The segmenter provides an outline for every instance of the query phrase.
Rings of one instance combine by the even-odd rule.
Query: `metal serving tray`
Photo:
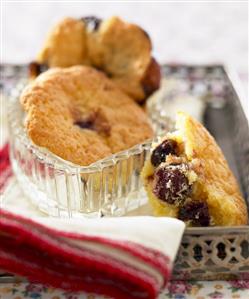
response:
[[[214,137],[222,149],[230,166],[238,181],[243,195],[246,200],[249,211],[249,132],[248,121],[241,106],[240,97],[236,76],[229,71],[222,65],[195,66],[177,65],[170,65],[163,68],[165,77],[180,80],[184,80],[187,84],[187,93],[200,96],[207,105],[205,110],[204,119],[204,124]],[[195,279],[199,280],[234,279],[240,278],[249,279],[249,226],[231,227],[187,228],[184,235],[175,263],[173,279]]]
[[[185,83],[186,88],[185,93],[200,97],[205,102],[206,106],[204,118],[204,124],[214,137],[222,149],[240,185],[241,190],[249,208],[249,129],[247,120],[240,103],[240,92],[237,81],[233,74],[221,65],[164,65],[162,69],[165,78],[178,80]],[[197,228],[187,228],[182,241],[174,267],[173,279],[196,279],[201,280],[234,279],[240,278],[249,279],[249,226],[240,226],[238,227],[219,227]],[[3,65],[1,68],[2,78],[4,78],[3,87],[7,90],[11,89],[16,81],[26,76],[27,72],[27,66],[15,66]],[[0,282],[12,281],[16,279],[8,275],[0,275]],[[157,115],[163,108],[163,102],[155,108]]]

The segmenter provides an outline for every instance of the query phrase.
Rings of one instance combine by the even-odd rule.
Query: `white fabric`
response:
[[[85,232],[92,236],[101,236],[124,241],[132,241],[153,249],[160,251],[169,256],[171,260],[174,260],[185,226],[185,224],[181,221],[173,218],[163,217],[139,216],[141,217],[119,217],[115,218],[87,219],[82,220],[80,219],[60,219],[44,217],[40,218],[35,217],[34,220],[51,227],[63,231],[80,233]]]
[[[114,240],[121,240],[127,242],[134,242],[145,247],[157,250],[165,255],[169,258],[170,266],[171,267],[177,253],[179,245],[181,241],[185,226],[183,222],[176,219],[164,217],[165,218],[147,217],[140,216],[142,217],[122,217],[112,218],[90,219],[58,219],[46,217],[32,217],[33,220],[47,226],[64,232],[83,233],[92,236],[105,237]],[[98,244],[91,242],[67,239],[67,243],[94,250],[103,254],[109,254],[114,258],[129,265],[133,266],[143,272],[145,272],[156,278],[161,288],[164,283],[164,278],[159,270],[135,258],[122,250],[111,248],[111,252],[108,245]]]
[[[61,219],[48,217],[37,209],[23,194],[15,179],[12,179],[1,198],[1,206],[6,209],[12,212],[21,214],[34,220],[42,224],[52,227],[52,228],[69,232],[84,233],[94,236],[100,236],[107,237],[112,239],[136,242],[140,244],[159,251],[169,256],[173,262],[184,231],[185,225],[182,221],[176,219],[164,217],[152,217],[148,216],[128,217],[109,218],[91,219],[87,218],[83,219]]]

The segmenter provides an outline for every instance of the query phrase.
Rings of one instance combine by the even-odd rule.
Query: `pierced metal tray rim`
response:
[[[192,227],[186,228],[184,234],[187,235],[210,235],[225,234],[240,233],[244,233],[248,232],[249,234],[249,225],[245,225],[241,226],[229,226],[223,227],[225,226],[205,227]]]

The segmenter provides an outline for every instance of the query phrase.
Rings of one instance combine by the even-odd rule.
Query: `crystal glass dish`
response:
[[[8,118],[10,141],[10,155],[14,172],[24,192],[39,209],[52,216],[63,217],[77,217],[81,215],[88,216],[119,216],[139,207],[145,203],[146,199],[140,179],[140,173],[146,158],[150,150],[152,140],[148,140],[127,150],[118,153],[85,167],[77,165],[64,160],[45,149],[37,146],[31,142],[25,131],[24,124],[25,116],[19,101],[20,94],[26,82],[20,82],[11,93],[8,103]],[[157,135],[163,134],[167,129],[166,126],[167,122],[161,117],[151,122]]]

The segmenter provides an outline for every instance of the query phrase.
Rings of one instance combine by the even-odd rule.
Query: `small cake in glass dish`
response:
[[[122,215],[143,205],[147,200],[143,190],[140,175],[145,160],[149,152],[152,140],[155,135],[165,132],[165,121],[161,118],[152,122],[147,116],[141,107],[122,91],[108,78],[102,73],[90,67],[84,66],[76,66],[68,68],[54,68],[45,72],[25,86],[26,81],[14,89],[8,102],[8,117],[10,136],[10,151],[13,168],[20,185],[25,193],[39,209],[53,216],[64,217]]]
[[[30,65],[31,78],[36,76],[47,68],[56,67],[68,67],[76,65],[88,65],[102,71],[124,92],[139,103],[143,103],[149,95],[159,88],[161,75],[160,67],[156,61],[152,56],[152,43],[150,37],[143,29],[136,25],[128,23],[117,17],[112,17],[104,20],[94,17],[85,17],[80,19],[70,18],[66,18],[59,22],[49,33],[43,47],[37,57],[35,62]]]
[[[82,166],[86,166],[113,154],[130,148],[133,146],[153,137],[153,131],[148,118],[144,111],[129,97],[124,93],[110,80],[102,73],[90,67],[82,66],[75,66],[68,68],[54,68],[42,74],[31,84],[24,90],[21,96],[21,103],[27,114],[25,123],[28,134],[32,141],[37,145],[46,148],[63,159]]]
[[[155,215],[175,217],[180,219],[190,226],[224,226],[243,225],[248,223],[248,218],[246,205],[244,200],[241,195],[237,182],[226,161],[221,150],[213,138],[203,126],[197,121],[185,113],[178,113],[176,125],[177,130],[172,133],[168,133],[159,143],[154,145],[151,154],[142,171],[142,176],[149,199],[154,211]]]

